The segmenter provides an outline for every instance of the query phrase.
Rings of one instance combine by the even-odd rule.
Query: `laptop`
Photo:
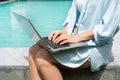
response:
[[[39,44],[41,46],[45,49],[51,53],[59,52],[60,51],[74,48],[86,46],[88,44],[86,42],[82,42],[70,44],[66,44],[62,45],[53,43],[53,41],[49,40],[48,37],[41,37],[37,30],[36,29],[28,18],[17,13],[13,12],[14,15],[17,20],[27,33],[30,37],[31,39],[32,37],[32,40]]]

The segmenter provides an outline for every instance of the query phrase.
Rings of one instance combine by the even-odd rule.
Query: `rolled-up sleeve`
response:
[[[107,10],[102,18],[102,19],[99,24],[95,26],[93,30],[95,42],[97,45],[102,45],[106,43],[111,42],[111,40],[113,39],[113,35],[114,36],[116,32],[119,27],[120,21],[120,11],[119,13],[120,9],[119,5],[115,5],[118,4],[114,2],[116,1],[113,0],[113,3],[111,3]]]

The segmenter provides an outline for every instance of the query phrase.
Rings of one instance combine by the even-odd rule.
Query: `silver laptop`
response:
[[[17,20],[24,29],[30,37],[31,39],[32,37],[32,41],[33,40],[41,46],[50,52],[53,53],[60,51],[69,49],[74,48],[85,46],[88,44],[84,42],[82,42],[72,44],[68,44],[62,45],[53,43],[52,41],[47,38],[49,37],[41,37],[40,35],[31,22],[27,17],[21,15],[14,12],[13,13],[14,15]]]

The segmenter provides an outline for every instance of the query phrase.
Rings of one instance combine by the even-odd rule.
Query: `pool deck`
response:
[[[5,48],[2,48],[1,46],[0,51],[0,80],[30,80],[29,75],[29,70],[27,58],[28,55],[28,51],[29,47],[19,48],[20,47],[14,48],[9,47]],[[114,57],[114,61],[109,64],[101,70],[97,72],[93,73],[89,71],[91,70],[86,69],[88,70],[72,70],[64,71],[66,70],[61,70],[64,76],[64,79],[67,80],[120,80],[120,75],[119,77],[120,73],[120,31],[115,35],[113,44],[112,51]]]

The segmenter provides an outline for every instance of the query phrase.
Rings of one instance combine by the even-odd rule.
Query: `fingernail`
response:
[[[62,45],[62,43],[59,44]]]

